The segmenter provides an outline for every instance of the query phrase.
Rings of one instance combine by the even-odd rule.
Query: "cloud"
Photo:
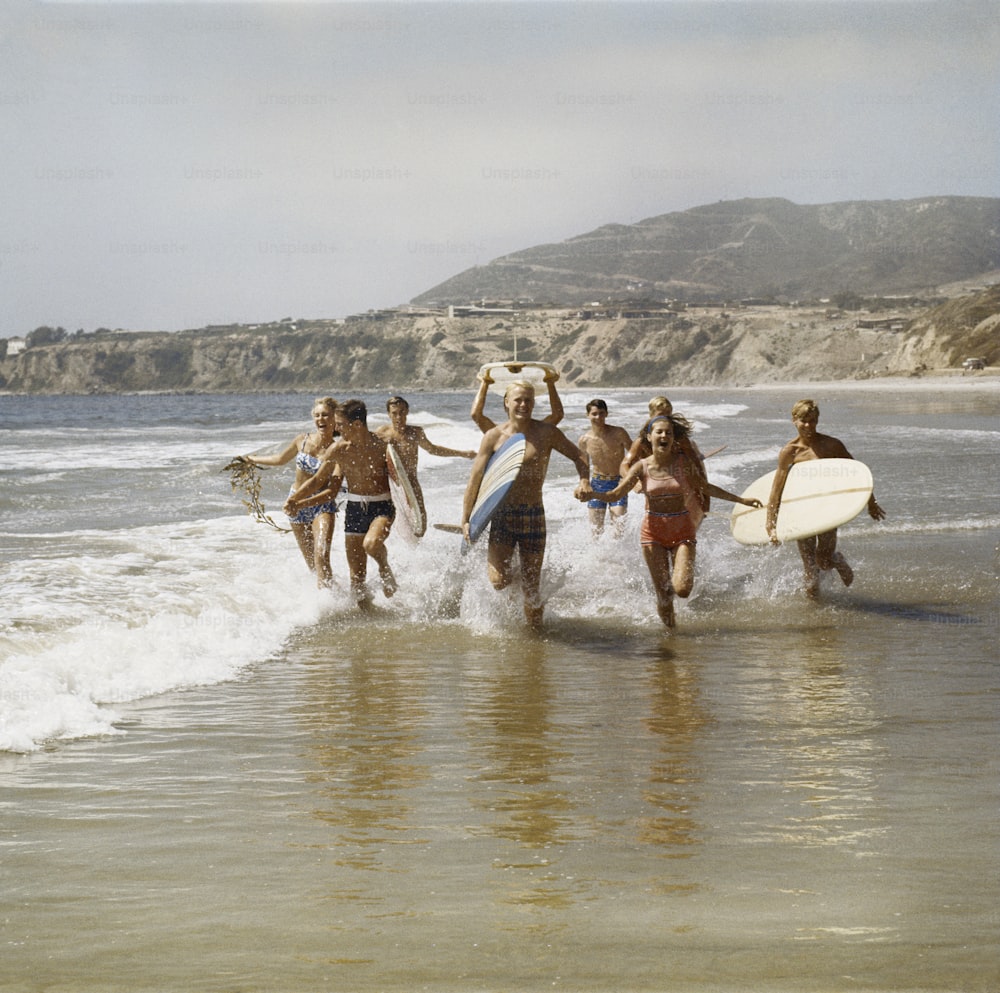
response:
[[[7,15],[0,72],[0,148],[9,164],[2,193],[6,231],[0,235],[0,290],[7,305],[0,334],[20,334],[37,326],[176,328],[294,316],[331,316],[400,303],[463,269],[518,249],[721,199],[781,195],[797,202],[995,194],[997,187],[997,17],[993,3],[667,3],[571,4],[47,4],[22,7]]]

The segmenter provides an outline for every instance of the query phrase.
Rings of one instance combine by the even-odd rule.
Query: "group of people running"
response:
[[[406,470],[422,513],[426,510],[417,472],[418,450],[422,448],[437,456],[475,458],[475,452],[449,448],[431,443],[422,427],[406,424],[410,406],[404,398],[394,395],[385,403],[390,422],[373,432],[368,427],[367,404],[357,399],[340,403],[331,397],[316,398],[311,411],[315,430],[297,435],[282,451],[271,455],[244,455],[241,460],[260,467],[280,466],[295,460],[295,478],[283,508],[304,558],[320,587],[330,587],[333,581],[330,552],[341,486],[347,486],[344,519],[345,549],[352,592],[361,606],[371,601],[367,586],[367,562],[370,557],[377,564],[384,594],[389,598],[397,591],[397,582],[390,566],[385,545],[396,514],[389,486],[387,446],[393,443]]]
[[[622,534],[629,492],[642,491],[646,502],[639,538],[662,622],[670,629],[675,625],[674,596],[686,598],[693,589],[697,532],[712,497],[759,508],[760,501],[746,499],[708,482],[704,458],[691,436],[691,425],[663,395],[649,401],[649,417],[634,440],[624,428],[607,423],[608,407],[604,399],[593,399],[585,406],[590,426],[575,445],[558,426],[564,414],[553,371],[545,376],[551,412],[542,419],[534,418],[535,384],[525,379],[509,383],[503,400],[506,419],[498,424],[485,415],[485,402],[492,379],[484,372],[470,413],[483,435],[478,451],[453,449],[431,443],[422,427],[407,424],[409,404],[397,395],[385,403],[390,423],[370,431],[364,401],[318,398],[311,409],[315,430],[298,435],[282,452],[268,456],[242,456],[254,466],[276,466],[295,460],[296,477],[284,507],[304,558],[322,587],[332,584],[330,553],[339,490],[346,484],[345,547],[352,593],[362,607],[372,602],[367,586],[367,558],[376,562],[385,596],[391,597],[398,589],[385,546],[395,515],[388,479],[386,448],[392,443],[402,459],[421,510],[425,510],[417,472],[418,451],[422,448],[435,456],[471,458],[472,468],[463,499],[461,527],[468,541],[470,519],[490,457],[516,433],[525,436],[524,459],[516,479],[490,522],[487,556],[488,580],[499,591],[515,581],[514,557],[517,552],[525,618],[532,630],[541,627],[544,608],[539,589],[547,533],[542,492],[553,450],[572,462],[580,478],[573,496],[586,503],[594,536],[602,534],[608,516],[616,537]],[[783,487],[792,465],[815,458],[852,458],[841,441],[816,431],[819,409],[812,400],[802,400],[791,409],[797,436],[782,448],[767,511],[767,531],[777,545],[776,525]],[[847,586],[854,578],[850,567],[836,548],[836,529],[799,542],[807,596],[817,596],[821,571],[835,570]],[[867,510],[875,521],[886,516],[872,494]]]

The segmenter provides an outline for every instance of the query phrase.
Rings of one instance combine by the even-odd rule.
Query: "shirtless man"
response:
[[[597,397],[585,405],[590,427],[580,438],[578,447],[590,466],[590,484],[595,492],[602,493],[614,490],[621,478],[620,467],[633,442],[625,428],[607,424],[608,407],[606,401]],[[599,536],[604,530],[606,509],[610,514],[615,536],[620,537],[623,531],[623,520],[628,508],[628,493],[612,503],[595,499],[588,501],[588,511],[594,535]]]
[[[409,477],[423,517],[427,519],[425,504],[417,473],[419,448],[422,448],[432,455],[443,457],[458,457],[474,459],[477,451],[452,449],[431,443],[423,428],[406,424],[410,405],[403,397],[393,396],[385,404],[391,423],[377,428],[376,433],[383,441],[393,444],[398,452]]]
[[[531,418],[535,401],[534,385],[529,382],[515,381],[508,386],[504,399],[508,421],[486,432],[473,465],[463,504],[462,526],[466,541],[470,540],[469,521],[489,459],[513,434],[522,433],[526,441],[525,455],[519,475],[491,521],[488,549],[488,574],[494,589],[501,590],[509,586],[513,578],[511,565],[515,550],[519,549],[524,611],[529,626],[536,631],[540,628],[544,609],[539,592],[540,578],[546,538],[545,518],[542,491],[552,451],[557,451],[574,463],[580,479],[574,495],[579,499],[590,492],[587,463],[576,446],[555,425]]]
[[[489,387],[494,381],[487,372],[479,377],[480,381],[480,386],[474,399],[470,414],[471,418],[484,434],[496,426],[496,423],[484,414],[485,403]],[[559,378],[559,372],[553,370],[545,372],[544,381],[547,385],[550,408],[550,413],[542,420],[554,426],[562,420],[564,415],[564,408],[555,386],[556,382]]]
[[[340,437],[322,453],[322,461],[314,475],[294,491],[285,504],[285,513],[292,513],[314,492],[329,487],[338,490],[342,480],[346,480],[348,488],[345,522],[345,552],[351,580],[352,593],[360,606],[365,607],[371,600],[366,584],[367,557],[371,557],[378,566],[385,596],[390,597],[396,592],[397,583],[389,564],[385,545],[396,513],[389,490],[385,442],[367,428],[367,408],[362,400],[349,400],[338,407],[335,417],[336,428]]]
[[[829,458],[853,458],[840,440],[817,432],[819,409],[814,400],[799,400],[793,407],[791,414],[798,436],[784,446],[779,454],[777,471],[772,488],[767,509],[766,528],[773,544],[780,544],[776,531],[778,512],[785,483],[792,465],[806,461]],[[798,540],[797,544],[804,567],[804,583],[806,595],[813,600],[818,596],[821,571],[835,569],[846,587],[853,582],[853,571],[844,556],[836,550],[837,529],[835,528],[820,535]],[[885,514],[872,493],[867,508],[870,516],[876,521],[884,519]]]

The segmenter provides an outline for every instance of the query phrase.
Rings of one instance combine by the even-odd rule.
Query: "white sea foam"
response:
[[[922,425],[896,425],[866,429],[866,435],[873,437],[890,438],[896,441],[913,439],[921,441],[928,445],[939,446],[950,442],[977,443],[982,445],[983,453],[995,455],[1000,453],[1000,431],[992,431],[977,429],[951,428],[940,428]]]
[[[719,484],[722,479],[727,481],[725,485],[739,481],[740,491],[747,488],[756,478],[776,468],[777,451],[773,448],[738,451],[725,450],[708,458],[706,462],[706,469],[710,481]]]
[[[737,416],[748,409],[746,405],[735,403],[707,403],[674,401],[674,410],[691,420],[700,419],[707,421],[713,421]]]
[[[73,470],[108,469],[133,470],[150,465],[181,465],[193,463],[221,462],[228,459],[232,449],[222,441],[214,439],[184,440],[151,439],[145,438],[119,439],[113,444],[94,441],[92,434],[90,440],[66,447],[54,459],[51,447],[42,447],[31,443],[4,445],[0,459],[0,471],[20,469],[24,467],[41,467],[46,470],[54,468],[63,473]]]
[[[174,689],[223,681],[278,650],[297,626],[314,623],[329,604],[329,596],[311,591],[302,561],[289,542],[244,518],[225,518],[182,526],[162,526],[115,533],[81,532],[67,537],[81,552],[71,558],[39,558],[11,567],[5,613],[0,631],[0,701],[0,750],[30,750],[47,739],[113,732],[117,716],[114,705]]]
[[[383,598],[373,570],[370,584],[379,610],[363,621],[347,597],[342,522],[337,522],[332,553],[337,590],[317,592],[292,537],[252,523],[221,468],[236,451],[277,450],[310,425],[303,397],[176,398],[133,408],[134,397],[108,403],[100,398],[33,400],[36,421],[13,408],[24,428],[0,434],[0,532],[5,596],[0,606],[0,749],[30,750],[49,740],[115,732],[119,708],[149,695],[232,679],[281,652],[298,631],[333,625],[460,625],[470,633],[522,631],[519,590],[497,595],[487,580],[484,541],[463,555],[461,538],[432,528],[420,543],[406,541],[398,526],[388,546],[401,589],[390,601]],[[887,521],[876,525],[864,515],[843,528],[847,553],[862,575],[884,576],[899,544],[931,537],[946,549],[949,532],[996,532],[995,485],[981,453],[997,442],[987,414],[954,418],[928,430],[903,423],[890,428],[880,409],[878,427],[866,423],[858,457],[870,456]],[[659,624],[638,537],[643,497],[632,496],[622,538],[592,539],[586,508],[572,497],[576,474],[567,459],[554,454],[545,488],[549,533],[542,587],[548,618],[568,632],[597,617],[622,628]],[[749,549],[732,542],[727,524],[732,505],[716,500],[699,536],[697,580],[693,597],[676,608],[682,628],[694,616],[727,621],[736,611],[743,617],[796,592],[800,577],[795,550]],[[721,397],[674,398],[678,410],[695,418],[702,450],[728,445],[707,463],[711,480],[737,493],[775,465],[777,450],[791,435],[791,424],[766,417],[773,404],[746,406]],[[459,449],[477,449],[482,436],[467,417],[470,396],[436,395],[412,400],[411,423],[423,426],[432,442]],[[420,453],[420,473],[431,523],[459,523],[469,462]],[[608,392],[612,420],[633,432],[646,413],[647,391]],[[279,524],[293,469],[289,466],[261,473],[264,504]],[[561,427],[573,441],[588,426],[581,408],[596,392],[563,394],[568,414]],[[66,408],[91,426],[54,434],[43,429]],[[372,403],[372,426],[387,421]],[[501,415],[493,397],[487,413]]]

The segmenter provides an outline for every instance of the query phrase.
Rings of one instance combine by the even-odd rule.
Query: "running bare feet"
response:
[[[852,569],[842,554],[838,552],[833,555],[832,562],[834,567],[838,573],[845,587],[849,587],[853,583],[854,575]]]
[[[386,598],[391,598],[398,589],[398,583],[390,567],[386,564],[380,571],[384,594]]]

